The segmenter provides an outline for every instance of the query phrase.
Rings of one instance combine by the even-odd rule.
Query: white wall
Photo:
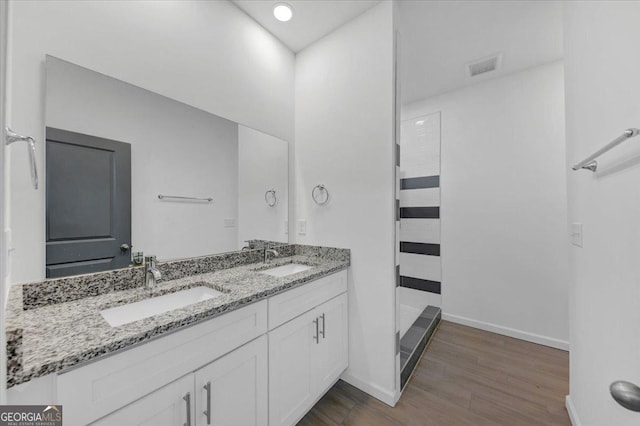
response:
[[[288,140],[293,137],[293,87],[294,55],[270,34],[228,1],[165,1],[143,2],[117,1],[13,1],[12,20],[12,118],[11,125],[19,132],[33,136],[38,140],[38,161],[42,166],[44,157],[44,66],[45,54],[56,56],[232,120]],[[42,270],[30,266],[44,263],[44,221],[37,219],[44,209],[44,189],[31,190],[26,163],[26,151],[22,145],[10,148],[12,169],[11,174],[10,215],[13,236],[11,244],[12,282],[42,279]]]
[[[556,62],[465,88],[405,106],[402,113],[405,119],[438,111],[442,113],[441,217],[442,293],[443,312],[446,319],[557,347],[568,348],[568,261],[566,247],[566,226],[567,210],[565,166],[563,64]]]
[[[640,424],[640,414],[622,408],[609,395],[609,384],[616,380],[625,380],[640,384],[640,193],[640,138],[636,137],[599,158],[599,172],[595,175],[588,171],[569,171],[569,221],[583,224],[583,247],[571,247],[570,323],[571,327],[570,378],[570,405],[575,425],[590,426],[610,425],[627,426]],[[640,31],[640,2],[567,2],[565,6],[565,59],[568,161],[566,169],[602,147],[630,127],[640,127],[640,57],[636,54]]]
[[[349,336],[350,366],[344,379],[386,402],[394,403],[395,389],[394,344],[395,322],[394,233],[395,219],[394,206],[393,121],[394,84],[393,77],[393,5],[387,0],[300,52],[296,57],[295,94],[295,122],[296,219],[307,221],[307,235],[296,235],[296,242],[351,248],[351,265],[349,277]],[[326,206],[317,206],[311,199],[311,189],[318,184],[325,184],[331,195],[331,201]]]
[[[258,239],[282,242],[288,242],[288,142],[243,126],[239,126],[238,139],[238,161],[239,165],[238,184],[238,248],[245,246],[245,241],[252,239]],[[272,207],[266,204],[265,192],[273,188],[276,192],[277,204]]]
[[[8,47],[8,35],[9,31],[8,6],[8,2],[0,2],[0,131],[6,127],[8,119],[8,101],[9,97],[7,93]],[[5,221],[5,175],[6,171],[5,164],[5,149],[0,149],[0,230],[2,237],[0,240],[0,324],[5,324],[5,306],[7,298],[6,271],[6,264],[7,260],[6,251],[6,238],[4,237]],[[6,350],[0,350],[0,405],[6,403]],[[6,335],[4,332],[0,334],[0,348],[6,348]]]
[[[133,251],[143,251],[148,255],[156,255],[160,260],[199,256],[238,249],[237,242],[238,227],[225,227],[225,219],[238,219],[238,127],[236,123],[151,92],[55,58],[48,57],[47,64],[46,126],[111,139],[131,144],[132,238]],[[215,198],[212,203],[159,200],[157,194],[161,194]],[[282,166],[286,176],[286,162]]]

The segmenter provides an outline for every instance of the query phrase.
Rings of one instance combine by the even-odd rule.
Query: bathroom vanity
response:
[[[347,269],[350,264],[350,250],[289,244],[289,142],[59,58],[48,56],[43,61],[46,78],[46,121],[42,140],[46,163],[43,197],[20,214],[37,216],[33,223],[47,223],[43,233],[29,233],[13,225],[22,247],[34,247],[27,251],[16,249],[4,327],[7,338],[7,402],[11,404],[62,404],[64,425],[295,425],[348,367]],[[126,267],[146,258],[146,265]]]
[[[348,364],[347,269],[350,263],[348,250],[288,245],[279,249],[279,257],[266,263],[261,260],[263,250],[251,250],[159,264],[165,278],[151,293],[138,281],[141,267],[11,286],[7,324],[9,364],[9,403],[15,404],[40,402],[62,404],[65,425],[291,425],[296,423],[337,380]],[[146,306],[168,296],[166,310],[160,313]],[[173,310],[171,303],[184,304],[194,293],[205,299]]]

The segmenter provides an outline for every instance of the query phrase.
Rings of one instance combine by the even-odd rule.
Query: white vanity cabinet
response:
[[[268,414],[268,384],[267,336],[262,336],[207,366],[195,372],[195,407],[196,413],[194,425],[199,426],[206,426],[210,425],[219,426],[260,426],[267,425]]]
[[[56,380],[57,402],[63,405],[65,426],[75,426],[86,425],[135,401],[178,379],[207,365],[267,332],[267,300],[258,302],[129,349],[58,375]],[[192,380],[192,398],[194,393]]]
[[[269,425],[294,425],[335,382],[348,365],[348,331],[346,281],[346,274],[339,273],[318,281],[317,292],[312,287],[296,289],[305,294],[283,294],[282,297],[298,299],[299,305],[306,306],[302,299],[315,299],[318,292],[324,293],[330,287],[339,293],[331,299],[269,332]],[[281,304],[270,302],[269,308],[270,322],[272,306]]]
[[[94,423],[95,426],[170,426],[194,424],[190,423],[194,416],[193,402],[194,382],[193,374],[189,374],[155,391],[135,402],[109,415]]]
[[[319,327],[321,331],[318,344],[316,348],[317,352],[317,356],[311,368],[317,373],[317,388],[320,392],[318,396],[323,395],[336,381],[339,377],[346,369],[348,365],[348,305],[347,294],[345,293],[320,306],[317,310],[319,317]]]
[[[335,382],[348,366],[348,348],[347,271],[342,270],[233,311],[62,372],[38,378],[8,390],[10,404],[54,403],[63,405],[65,426],[81,426],[92,424],[103,426],[141,425],[166,426],[270,426],[295,424]]]
[[[178,425],[197,426],[215,425],[220,426],[256,426],[267,425],[267,373],[267,337],[262,336],[206,366],[163,387],[94,423],[95,426],[174,426]]]
[[[269,422],[271,426],[277,425],[294,424],[314,403],[317,391],[315,371],[313,367],[319,352],[314,338],[316,330],[315,323],[318,313],[314,310],[298,317],[275,330],[269,333],[269,360],[270,364],[269,373]]]

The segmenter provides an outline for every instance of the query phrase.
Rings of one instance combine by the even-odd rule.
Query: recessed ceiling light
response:
[[[280,21],[285,22],[289,21],[293,15],[293,10],[291,6],[285,3],[279,3],[274,6],[273,13],[274,17]]]

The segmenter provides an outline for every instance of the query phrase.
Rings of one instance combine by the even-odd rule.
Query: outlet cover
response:
[[[307,229],[307,224],[306,220],[298,220],[297,225],[298,223],[298,234],[301,235],[306,235]]]
[[[571,229],[572,227],[571,236],[571,241],[573,245],[579,247],[583,247],[583,225],[580,223],[573,223]]]

